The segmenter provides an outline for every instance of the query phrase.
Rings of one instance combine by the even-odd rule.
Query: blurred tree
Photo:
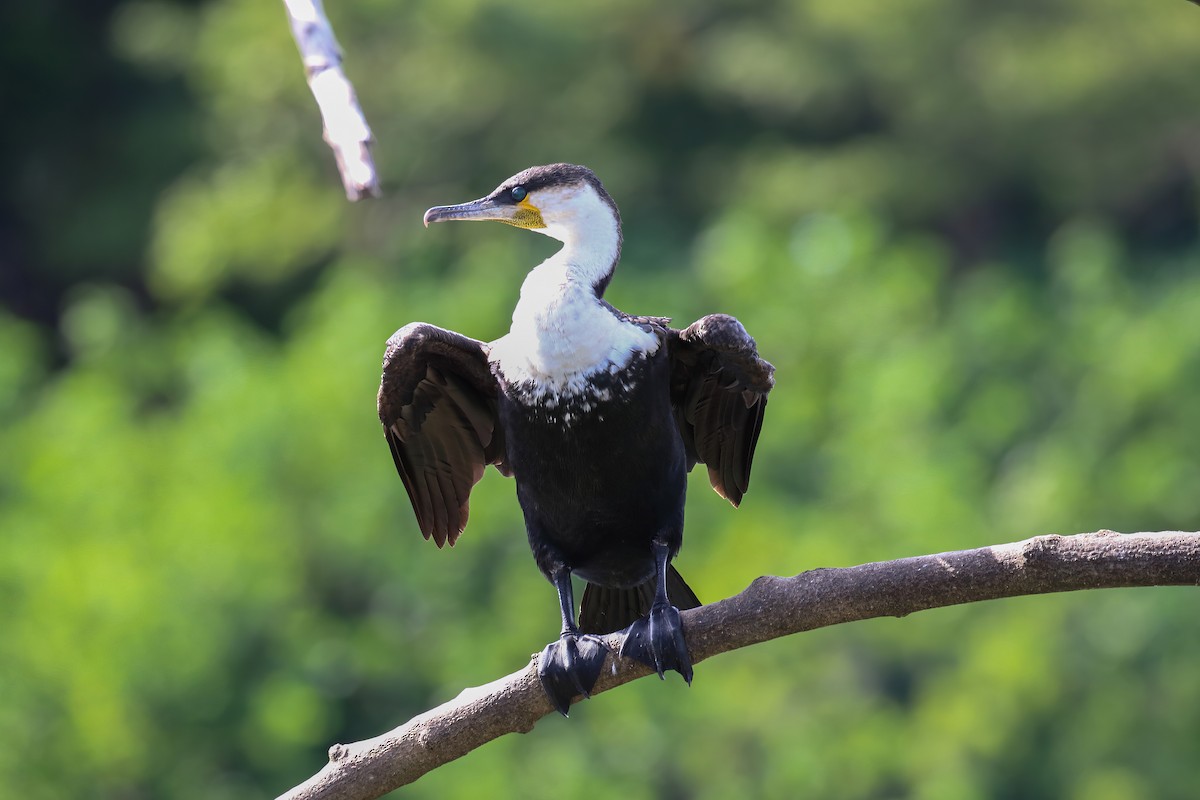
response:
[[[480,485],[467,535],[452,554],[422,546],[373,414],[382,342],[399,325],[418,318],[490,339],[504,332],[522,274],[550,245],[503,229],[421,232],[424,207],[478,195],[521,166],[566,159],[595,167],[623,209],[628,241],[610,296],[623,309],[688,319],[719,308],[741,317],[780,371],[750,495],[739,512],[726,511],[696,475],[682,567],[704,600],[732,594],[757,575],[987,544],[1043,532],[1200,527],[1200,429],[1191,400],[1200,388],[1200,246],[1197,10],[1179,2],[1137,7],[1109,0],[967,4],[928,0],[881,11],[877,4],[791,0],[516,5],[494,1],[389,4],[351,0],[329,7],[376,136],[386,195],[378,204],[346,206],[279,6],[245,1],[104,0],[0,6],[0,139],[0,600],[7,612],[0,664],[0,785],[20,797],[257,797],[309,775],[331,741],[366,737],[470,685],[514,669],[556,632],[547,587],[530,561],[510,483],[492,476]],[[693,689],[643,681],[525,737],[502,740],[406,789],[406,796],[592,796],[597,790],[636,797],[1188,798],[1200,777],[1200,624],[1194,590],[1162,590],[1013,601],[825,631],[703,664]]]

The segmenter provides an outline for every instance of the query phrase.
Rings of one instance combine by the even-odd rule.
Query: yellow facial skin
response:
[[[517,227],[529,229],[546,227],[541,212],[530,200],[528,195],[518,203],[511,219],[501,220]]]

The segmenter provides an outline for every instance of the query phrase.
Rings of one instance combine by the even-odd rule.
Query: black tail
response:
[[[578,627],[585,633],[604,634],[621,630],[649,613],[655,597],[655,578],[642,584],[626,589],[601,586],[587,583],[582,596]],[[667,566],[667,593],[672,604],[681,610],[699,607],[702,603],[672,565]]]

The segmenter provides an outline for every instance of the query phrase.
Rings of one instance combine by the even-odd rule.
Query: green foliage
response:
[[[718,309],[741,317],[779,371],[749,496],[734,512],[694,474],[681,570],[704,600],[736,593],[755,576],[984,545],[1041,533],[1199,527],[1200,258],[1194,144],[1200,95],[1193,7],[1073,0],[988,7],[936,0],[890,8],[843,0],[679,3],[344,2],[329,6],[372,128],[388,194],[378,203],[345,206],[280,8],[270,3],[112,0],[101,43],[77,51],[99,61],[98,83],[128,89],[128,102],[78,121],[88,152],[63,139],[60,112],[29,113],[36,140],[0,150],[9,181],[0,193],[0,235],[22,243],[0,265],[29,280],[0,310],[0,595],[6,613],[0,669],[0,785],[17,797],[264,797],[317,770],[330,743],[371,736],[457,693],[518,668],[558,630],[553,594],[530,559],[511,482],[492,472],[474,492],[470,528],[451,553],[422,543],[374,415],[382,343],[396,327],[418,318],[488,340],[504,332],[523,272],[553,244],[500,225],[421,230],[423,207],[477,197],[516,169],[563,158],[593,165],[621,205],[628,231],[624,261],[608,296],[619,308],[688,320]],[[643,680],[469,755],[404,790],[405,796],[954,798],[1190,798],[1200,778],[1200,617],[1194,588],[1024,598],[841,627],[757,647],[699,665],[694,687]],[[38,3],[0,10],[1,59],[40,52],[47,80],[83,103],[69,47]],[[36,107],[26,82],[0,83],[18,108]]]

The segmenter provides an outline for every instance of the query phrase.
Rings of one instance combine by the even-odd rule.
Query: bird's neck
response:
[[[534,290],[538,285],[568,288],[566,284],[587,287],[597,298],[601,297],[612,276],[621,253],[622,233],[620,221],[614,208],[603,202],[592,192],[593,202],[583,203],[541,232],[562,242],[563,246],[557,253],[530,273],[521,289],[523,299],[527,287]]]
[[[587,226],[573,226],[570,235],[562,235],[563,249],[531,271],[523,284],[509,334],[493,344],[493,356],[508,380],[527,383],[538,392],[578,393],[585,390],[587,377],[600,370],[625,366],[636,352],[655,352],[658,342],[657,337],[617,317],[601,298],[620,253],[621,240],[619,223],[610,211],[607,220],[595,220]]]
[[[578,332],[587,328],[580,325],[581,319],[596,313],[611,316],[601,303],[601,297],[614,271],[621,250],[621,234],[620,225],[614,214],[606,208],[581,212],[573,217],[569,228],[551,229],[548,234],[563,241],[563,246],[558,252],[530,271],[522,285],[519,301],[513,315],[512,332],[522,328],[535,328],[544,333],[557,330]]]
[[[523,283],[519,300],[512,316],[512,332],[536,332],[542,337],[560,335],[568,338],[583,332],[588,326],[580,323],[596,314],[611,315],[602,305],[600,297],[603,287],[597,290],[597,275],[603,275],[598,264],[588,261],[594,254],[584,253],[585,258],[579,258],[569,245],[530,271]],[[611,276],[611,267],[606,273]]]

